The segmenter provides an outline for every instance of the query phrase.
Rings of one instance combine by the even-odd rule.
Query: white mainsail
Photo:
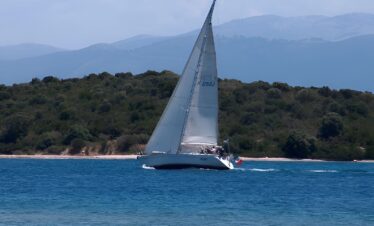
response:
[[[146,150],[147,154],[154,152],[163,152],[171,154],[175,154],[179,152],[195,152],[199,151],[201,146],[212,146],[217,145],[218,129],[218,88],[216,58],[212,26],[212,17],[215,4],[215,0],[214,1],[188,61],[170,100],[160,120],[147,145]]]

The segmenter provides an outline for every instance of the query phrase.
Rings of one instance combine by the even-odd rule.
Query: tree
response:
[[[117,139],[118,149],[118,151],[122,152],[126,152],[131,151],[130,149],[133,145],[142,144],[146,144],[149,138],[148,136],[143,134],[138,134],[140,135],[126,135],[122,136]]]
[[[8,92],[4,91],[0,91],[0,101],[6,100],[10,98],[11,98],[11,96]]]
[[[273,87],[278,89],[284,92],[287,92],[291,90],[291,88],[287,83],[275,82],[272,84]]]
[[[257,121],[257,117],[255,113],[251,112],[249,113],[247,113],[242,116],[240,120],[241,123],[245,125],[249,125],[253,124]]]
[[[319,94],[324,97],[328,97],[330,96],[332,92],[330,88],[325,86],[321,88],[318,90],[318,92]]]
[[[15,115],[10,117],[5,121],[3,130],[1,134],[1,141],[4,143],[15,143],[19,138],[23,137],[27,134],[29,123],[29,119],[26,117],[22,115]]]
[[[281,98],[282,94],[282,91],[280,89],[276,88],[272,88],[268,90],[267,91],[267,97],[275,99],[277,99]]]
[[[47,103],[47,99],[44,97],[40,95],[38,95],[34,97],[29,101],[30,106],[31,105],[41,105]]]
[[[64,144],[69,145],[75,139],[90,140],[92,137],[88,129],[81,125],[73,125],[69,130],[68,134],[65,138],[64,140]]]
[[[343,123],[341,118],[338,114],[334,113],[328,113],[322,120],[321,127],[320,125],[319,132],[319,137],[323,139],[327,139],[338,136],[339,135],[343,132]]]
[[[73,139],[71,143],[71,147],[72,147],[70,151],[70,154],[79,154],[84,147],[85,147],[86,143],[84,140],[80,139]]]
[[[50,83],[56,83],[60,81],[59,79],[53,76],[46,76],[48,77],[44,77],[42,81],[47,84]]]
[[[112,107],[112,106],[108,101],[104,101],[100,106],[99,109],[99,113],[106,113],[110,111]]]
[[[374,145],[372,145],[368,147],[366,151],[366,156],[364,156],[368,159],[374,159]]]
[[[315,100],[316,98],[316,97],[313,91],[309,89],[303,89],[299,91],[298,91],[296,95],[296,99],[302,103],[311,102]]]
[[[38,144],[37,147],[38,150],[43,150],[48,148],[54,145],[58,144],[61,138],[61,134],[59,132],[55,131],[50,131],[52,132],[48,132],[41,134],[39,139],[40,139]]]
[[[32,85],[37,85],[41,83],[40,79],[38,78],[33,78],[31,82],[29,83]]]
[[[287,157],[296,158],[306,158],[311,155],[315,150],[316,152],[315,140],[312,138],[308,138],[303,134],[295,132],[292,132],[288,137],[286,142],[283,146],[282,149],[285,153]]]
[[[70,111],[62,111],[59,116],[59,119],[63,121],[65,121],[70,120],[74,118],[74,113]]]

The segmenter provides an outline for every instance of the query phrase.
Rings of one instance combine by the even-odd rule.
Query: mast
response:
[[[216,65],[215,52],[212,29],[212,17],[216,0],[214,0],[209,12],[195,44],[181,76],[173,93],[147,145],[146,149],[147,155],[155,151],[176,154],[180,151],[182,141],[187,137],[197,133],[189,129],[191,126],[191,121],[200,121],[202,125],[206,124],[210,131],[201,131],[208,134],[213,133],[212,137],[216,138],[218,115],[217,110],[218,95],[216,90],[217,86],[213,87],[206,87],[209,91],[206,96],[212,96],[200,103],[196,98],[201,96],[205,91],[199,90],[205,85],[200,83],[206,79],[208,73],[212,78],[210,84],[216,85],[217,70]],[[200,109],[200,105],[204,105],[207,109],[217,108],[213,111],[209,110],[209,112]],[[198,117],[201,115],[195,115],[201,111],[204,113],[204,118]],[[214,143],[214,139],[210,139],[209,143]],[[209,106],[205,106],[204,102],[208,102]],[[203,138],[203,135],[197,134],[199,136]],[[217,126],[213,129],[209,127]]]

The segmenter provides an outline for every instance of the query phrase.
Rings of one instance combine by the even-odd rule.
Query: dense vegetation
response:
[[[80,79],[72,79],[60,80],[54,77],[46,77],[42,80],[34,79],[28,84],[8,86],[0,86],[0,154],[76,154],[84,152],[86,154],[107,154],[136,152],[142,150],[154,128],[173,90],[178,78],[175,74],[167,71],[160,73],[150,71],[133,77],[132,73],[121,73],[114,76],[107,73],[92,74]],[[244,156],[256,156],[335,159],[337,160],[374,159],[374,94],[348,90],[332,90],[326,87],[316,88],[291,87],[283,83],[256,82],[247,84],[234,80],[221,80],[220,85],[220,129],[221,141],[230,137],[231,151]]]

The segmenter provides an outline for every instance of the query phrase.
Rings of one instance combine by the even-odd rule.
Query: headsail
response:
[[[218,82],[217,73],[216,56],[214,40],[211,20],[212,12],[210,13],[205,26],[205,39],[200,61],[198,66],[197,81],[193,91],[193,93],[189,109],[188,116],[182,142],[185,145],[191,145],[195,144],[200,145],[217,145],[218,127]]]
[[[181,143],[188,144],[192,144],[201,143],[213,145],[217,144],[218,97],[218,89],[216,59],[211,21],[215,4],[215,0],[214,1],[191,54],[172,96],[150,140],[147,145],[146,149],[147,155],[155,151],[171,153],[177,153],[180,149]]]

